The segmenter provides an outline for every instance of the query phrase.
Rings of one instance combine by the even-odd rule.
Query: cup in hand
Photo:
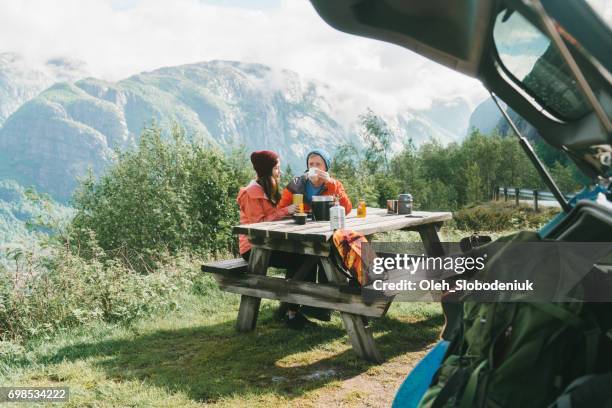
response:
[[[300,204],[303,204],[303,194],[293,194],[292,203],[298,206],[298,208]]]
[[[312,180],[313,179],[317,177],[317,169],[313,167],[309,169],[307,174],[308,178]]]

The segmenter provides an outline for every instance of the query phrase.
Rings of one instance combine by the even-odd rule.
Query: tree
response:
[[[371,174],[377,173],[379,171],[388,171],[389,165],[388,157],[389,153],[392,134],[391,133],[386,122],[380,117],[375,114],[372,110],[368,109],[365,114],[360,115],[360,122],[362,126],[362,134],[365,144],[364,155],[365,163]]]
[[[580,189],[580,185],[575,178],[572,170],[569,166],[565,166],[557,161],[553,165],[550,171],[552,177],[555,181],[560,190],[564,193],[573,193]]]
[[[294,176],[293,171],[290,165],[288,164],[287,164],[284,171],[282,172],[281,177],[281,186],[285,186],[292,180]]]
[[[144,130],[136,150],[119,153],[116,163],[97,181],[92,176],[83,181],[73,200],[76,213],[73,222],[76,237],[81,242],[87,242],[92,233],[103,250],[140,270],[149,270],[166,253],[172,254],[185,249],[202,254],[231,249],[234,241],[230,227],[238,221],[238,208],[235,200],[239,187],[248,181],[248,174],[242,165],[245,161],[238,151],[228,157],[218,150],[185,141],[184,132],[176,126],[172,131],[172,141],[163,141],[160,128],[148,128]]]
[[[482,181],[480,177],[480,170],[476,163],[470,163],[465,171],[466,197],[466,204],[478,203],[482,200],[483,196],[482,191]]]

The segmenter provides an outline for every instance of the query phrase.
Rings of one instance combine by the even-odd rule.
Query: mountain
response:
[[[91,78],[55,84],[24,104],[7,119],[0,131],[0,178],[13,178],[25,185],[33,185],[61,200],[67,200],[76,186],[76,178],[91,168],[95,174],[101,174],[112,161],[114,149],[128,149],[135,144],[143,127],[153,121],[163,129],[170,129],[173,123],[181,125],[193,138],[227,150],[243,144],[249,150],[274,148],[293,169],[302,169],[305,155],[311,148],[324,147],[333,152],[338,145],[351,142],[361,146],[357,116],[365,111],[347,113],[336,91],[325,83],[300,77],[297,73],[257,64],[227,61],[212,61],[160,69],[142,73],[117,82],[109,82]],[[417,144],[435,137],[444,144],[458,139],[465,133],[466,113],[461,123],[460,112],[466,112],[467,106],[463,100],[453,100],[424,111],[404,111],[384,117],[394,134],[392,146],[398,150],[409,137]],[[339,117],[354,117],[350,123],[340,123]],[[445,114],[453,120],[443,121]]]
[[[491,98],[488,98],[479,104],[472,113],[469,118],[468,132],[469,131],[474,128],[485,134],[491,134],[497,127],[503,118],[495,103]]]
[[[37,96],[40,92],[56,82],[73,81],[86,76],[86,67],[83,62],[62,58],[51,59],[41,64],[32,64],[15,53],[0,53],[0,127],[8,116],[18,109],[23,103]]]
[[[449,100],[443,100],[435,101],[429,109],[420,111],[419,112],[431,121],[432,126],[439,126],[452,140],[457,141],[457,135],[465,135],[469,128],[470,108],[466,101],[462,98],[456,97]]]
[[[33,230],[40,232],[45,232],[45,228],[28,228],[27,223],[31,222],[41,221],[44,223],[62,222],[68,219],[72,214],[72,210],[51,200],[47,201],[37,201],[36,198],[31,198],[23,187],[13,180],[0,180],[0,264],[4,261],[3,257],[6,251],[13,247],[19,247],[35,241]]]
[[[496,131],[503,136],[509,135],[511,131],[509,124],[502,115],[492,99],[490,97],[478,105],[470,117],[469,122],[469,129],[475,128],[484,134],[490,134]],[[524,119],[510,108],[507,108],[509,116],[516,125],[520,132],[530,140],[539,140],[540,137],[536,129],[532,126]]]

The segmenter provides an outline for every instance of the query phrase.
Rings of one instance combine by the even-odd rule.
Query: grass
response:
[[[234,328],[240,296],[221,292],[209,275],[198,279],[191,289],[180,294],[176,300],[177,309],[143,318],[127,326],[97,322],[63,331],[53,336],[30,341],[23,345],[0,341],[0,386],[67,386],[70,390],[70,401],[62,406],[75,407],[179,407],[205,406],[226,407],[260,406],[265,407],[390,406],[398,387],[412,368],[438,340],[444,320],[438,303],[394,303],[385,317],[373,320],[370,326],[385,363],[372,364],[359,359],[352,350],[338,313],[334,313],[332,321],[304,331],[290,331],[272,317],[278,302],[263,300],[256,331],[240,335]],[[376,236],[377,241],[396,242],[421,240],[416,232],[392,232]],[[457,241],[471,233],[444,227],[440,232],[441,241]],[[513,232],[510,224],[507,230],[487,232],[479,228],[481,234],[491,235],[493,239]]]
[[[233,329],[239,301],[239,296],[221,292],[209,276],[203,276],[192,292],[180,295],[178,310],[139,321],[130,326],[99,324],[69,330],[52,338],[32,341],[23,348],[5,342],[0,367],[0,384],[26,386],[66,386],[70,388],[70,402],[64,406],[77,407],[89,406],[180,407],[211,405],[222,407],[245,406],[318,406],[336,403],[347,406],[358,406],[369,400],[376,404],[389,405],[397,387],[410,369],[438,339],[443,320],[438,304],[408,303],[394,304],[386,317],[372,322],[371,326],[378,345],[386,360],[383,365],[374,365],[361,360],[354,354],[338,314],[328,323],[323,323],[317,328],[300,331],[290,331],[272,317],[277,302],[263,300],[257,330],[248,334],[239,334]]]

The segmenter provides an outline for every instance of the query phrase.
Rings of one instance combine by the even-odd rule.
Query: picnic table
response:
[[[360,357],[370,361],[381,362],[382,357],[375,344],[371,333],[365,325],[363,317],[380,317],[385,314],[391,303],[387,300],[365,302],[360,288],[348,285],[348,279],[338,268],[331,258],[333,244],[329,221],[309,221],[304,225],[298,225],[291,219],[234,226],[233,233],[247,235],[252,245],[251,253],[248,264],[240,258],[203,265],[202,270],[212,273],[222,290],[242,294],[236,327],[238,331],[245,332],[255,330],[261,299],[266,298],[291,303],[324,308],[339,311],[354,350]],[[346,218],[345,229],[362,233],[367,237],[377,233],[399,230],[414,230],[419,232],[428,256],[441,256],[443,252],[437,232],[444,221],[450,220],[453,216],[448,212],[432,212],[414,211],[410,214],[388,214],[386,209],[367,208],[367,217],[358,218],[354,209]],[[281,251],[305,255],[305,262],[294,274],[292,279],[266,276],[272,249]],[[300,278],[317,263],[321,265],[329,283],[301,282]]]

